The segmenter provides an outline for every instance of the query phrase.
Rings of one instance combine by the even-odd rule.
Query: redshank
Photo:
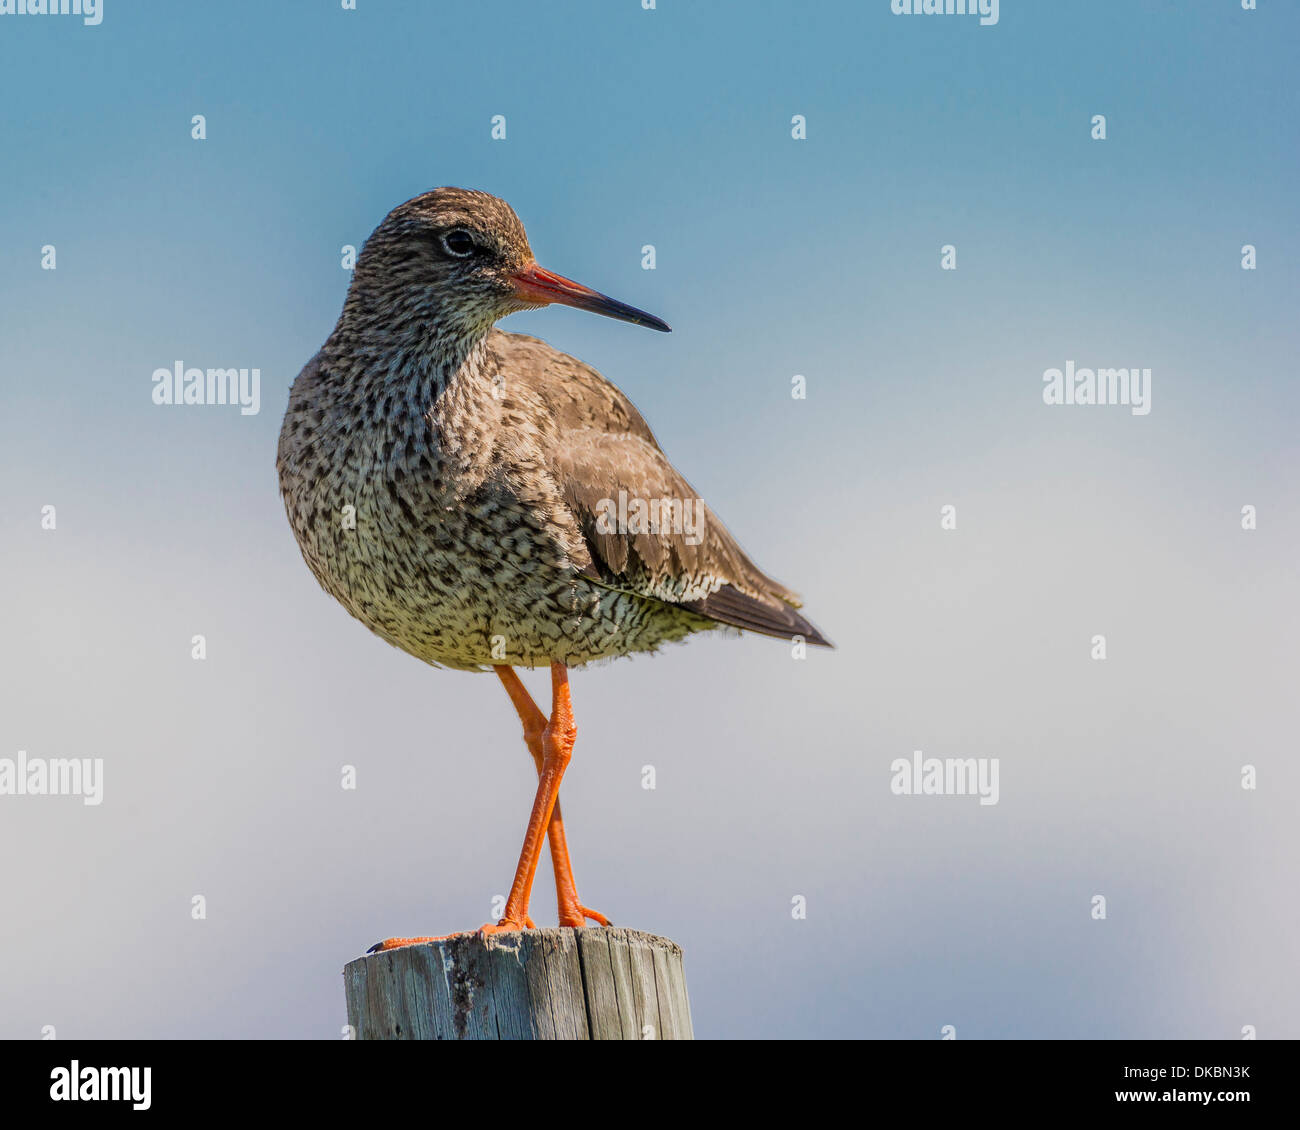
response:
[[[549,838],[562,927],[609,922],[578,900],[557,795],[576,737],[568,670],[593,660],[655,650],[661,644],[722,626],[831,646],[798,611],[798,596],[760,572],[666,458],[642,416],[623,393],[586,364],[532,337],[498,331],[494,323],[512,312],[559,303],[667,332],[664,321],[538,266],[516,213],[502,200],[483,192],[441,187],[395,207],[363,245],[337,327],[292,385],[276,461],[287,514],[306,562],[324,589],[378,636],[430,665],[498,674],[519,716],[540,779],[503,917],[484,933],[530,928],[529,898],[544,839]],[[553,708],[544,715],[513,669],[550,666]],[[376,949],[431,939],[390,938]]]

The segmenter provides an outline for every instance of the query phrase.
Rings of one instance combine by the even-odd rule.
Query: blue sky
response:
[[[0,922],[0,985],[0,1034],[336,1036],[341,1017],[340,966],[381,936],[475,926],[508,883],[532,788],[528,760],[497,681],[429,670],[371,637],[319,591],[297,553],[275,488],[274,447],[289,383],[333,327],[349,278],[338,261],[400,201],[441,183],[486,189],[513,203],[541,263],[667,319],[672,336],[553,308],[506,321],[596,365],[638,403],[668,453],[764,569],[797,589],[839,650],[795,663],[779,642],[715,637],[574,677],[580,738],[564,793],[578,882],[591,905],[684,945],[699,1034],[911,1037],[1084,1036],[1296,1035],[1295,931],[1294,715],[1297,231],[1294,59],[1300,12],[1277,1],[1002,3],[995,27],[964,17],[892,16],[888,0],[817,4],[588,2],[173,4],[105,1],[103,22],[0,14],[0,189],[3,601],[0,756],[104,757],[105,804],[1,796],[0,848],[25,863]],[[889,762],[913,752],[1001,758],[1002,800],[992,808],[889,793]],[[149,375],[174,363],[260,368],[262,412],[154,406]],[[1151,368],[1154,410],[1044,406],[1041,374],[1066,363]],[[359,767],[356,793],[338,789],[340,765]],[[1244,763],[1260,767],[1258,791],[1238,787]],[[1110,658],[1088,659],[1093,634],[1108,635]],[[190,660],[192,634],[208,636],[209,659]],[[1094,894],[1108,894],[1110,918],[1089,918]],[[943,504],[958,506],[958,530],[939,529]],[[942,245],[957,247],[957,271],[939,270]],[[658,766],[658,789],[640,789],[642,765]],[[790,399],[791,375],[807,376],[807,400]],[[208,896],[209,918],[189,917],[194,893]]]

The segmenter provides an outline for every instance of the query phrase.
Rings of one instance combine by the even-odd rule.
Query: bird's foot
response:
[[[589,918],[599,926],[604,927],[611,925],[610,920],[599,912],[579,904],[569,907],[561,907],[559,915],[559,926],[564,927],[583,928]]]
[[[486,936],[494,934],[519,932],[525,929],[536,929],[535,924],[531,918],[526,916],[524,924],[505,917],[495,924],[489,923],[482,926],[477,933],[481,936]]]
[[[369,948],[366,954],[371,954],[414,945],[425,944],[445,940],[456,935],[435,936],[395,937],[385,939]]]
[[[431,943],[455,937],[498,932],[505,932],[509,930],[536,929],[535,922],[527,915],[523,926],[514,924],[507,926],[505,920],[495,925],[486,925],[478,931],[464,931],[459,933],[440,936],[400,937],[388,938],[369,948],[366,953],[375,953],[408,946]]]

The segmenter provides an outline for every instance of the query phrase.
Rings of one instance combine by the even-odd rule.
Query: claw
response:
[[[575,909],[566,909],[560,913],[559,925],[563,927],[584,928],[588,918],[601,927],[607,927],[612,924],[608,918],[599,912],[579,904]]]

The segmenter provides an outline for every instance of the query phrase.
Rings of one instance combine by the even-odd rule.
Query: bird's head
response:
[[[392,321],[394,330],[405,325],[438,337],[477,338],[486,333],[497,320],[513,312],[559,303],[663,331],[670,329],[662,320],[538,266],[519,218],[505,201],[484,192],[447,187],[430,191],[394,208],[374,232],[358,257],[349,300],[355,314]]]

